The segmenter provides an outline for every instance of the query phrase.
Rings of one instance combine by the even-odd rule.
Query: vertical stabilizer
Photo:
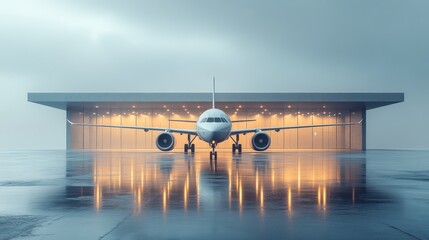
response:
[[[215,77],[213,77],[213,85],[212,100],[212,108],[215,108]]]

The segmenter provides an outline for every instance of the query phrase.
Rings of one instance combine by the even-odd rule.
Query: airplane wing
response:
[[[291,126],[282,126],[274,127],[260,128],[256,128],[242,129],[232,130],[230,135],[244,134],[247,133],[265,131],[275,131],[277,132],[281,130],[290,129],[309,128],[315,127],[319,127],[338,126],[344,126],[361,124],[363,120],[363,119],[358,122],[347,123],[331,124],[325,124],[311,125]]]
[[[152,127],[136,126],[113,125],[99,124],[93,124],[77,123],[71,122],[68,118],[67,121],[68,122],[72,125],[83,126],[105,127],[116,128],[133,129],[140,130],[144,130],[145,132],[150,131],[164,131],[174,133],[197,135],[197,134],[196,130],[185,129],[165,128]]]

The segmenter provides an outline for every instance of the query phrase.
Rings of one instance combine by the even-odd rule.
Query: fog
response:
[[[26,94],[30,92],[211,92],[211,77],[216,75],[218,92],[405,92],[405,102],[369,111],[367,125],[368,148],[411,149],[429,149],[427,122],[429,118],[427,110],[429,82],[429,60],[428,1],[367,0],[359,1],[161,1],[130,1],[126,3],[114,1],[0,1],[0,149],[65,149],[65,112],[28,102]]]

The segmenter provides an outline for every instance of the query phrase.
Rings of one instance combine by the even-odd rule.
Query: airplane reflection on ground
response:
[[[87,153],[72,161],[68,161],[68,177],[90,174],[94,177],[92,195],[89,188],[79,191],[93,196],[95,210],[102,210],[105,203],[118,196],[130,195],[135,214],[148,209],[161,209],[165,213],[170,209],[181,209],[186,210],[203,208],[214,201],[225,208],[236,209],[241,213],[247,209],[258,209],[262,214],[267,209],[283,209],[291,214],[297,208],[308,208],[323,212],[327,211],[331,204],[354,204],[360,193],[365,191],[365,159],[340,158],[341,154],[299,152],[295,153],[272,153],[256,154],[250,153],[232,156],[226,153],[216,162],[207,160],[204,153],[192,155],[121,152],[97,152]]]

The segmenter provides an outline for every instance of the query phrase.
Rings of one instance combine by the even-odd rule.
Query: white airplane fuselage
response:
[[[204,141],[210,144],[217,144],[224,141],[228,139],[230,135],[232,126],[231,121],[228,115],[220,109],[213,108],[207,110],[201,114],[196,124],[196,130],[199,138]]]

